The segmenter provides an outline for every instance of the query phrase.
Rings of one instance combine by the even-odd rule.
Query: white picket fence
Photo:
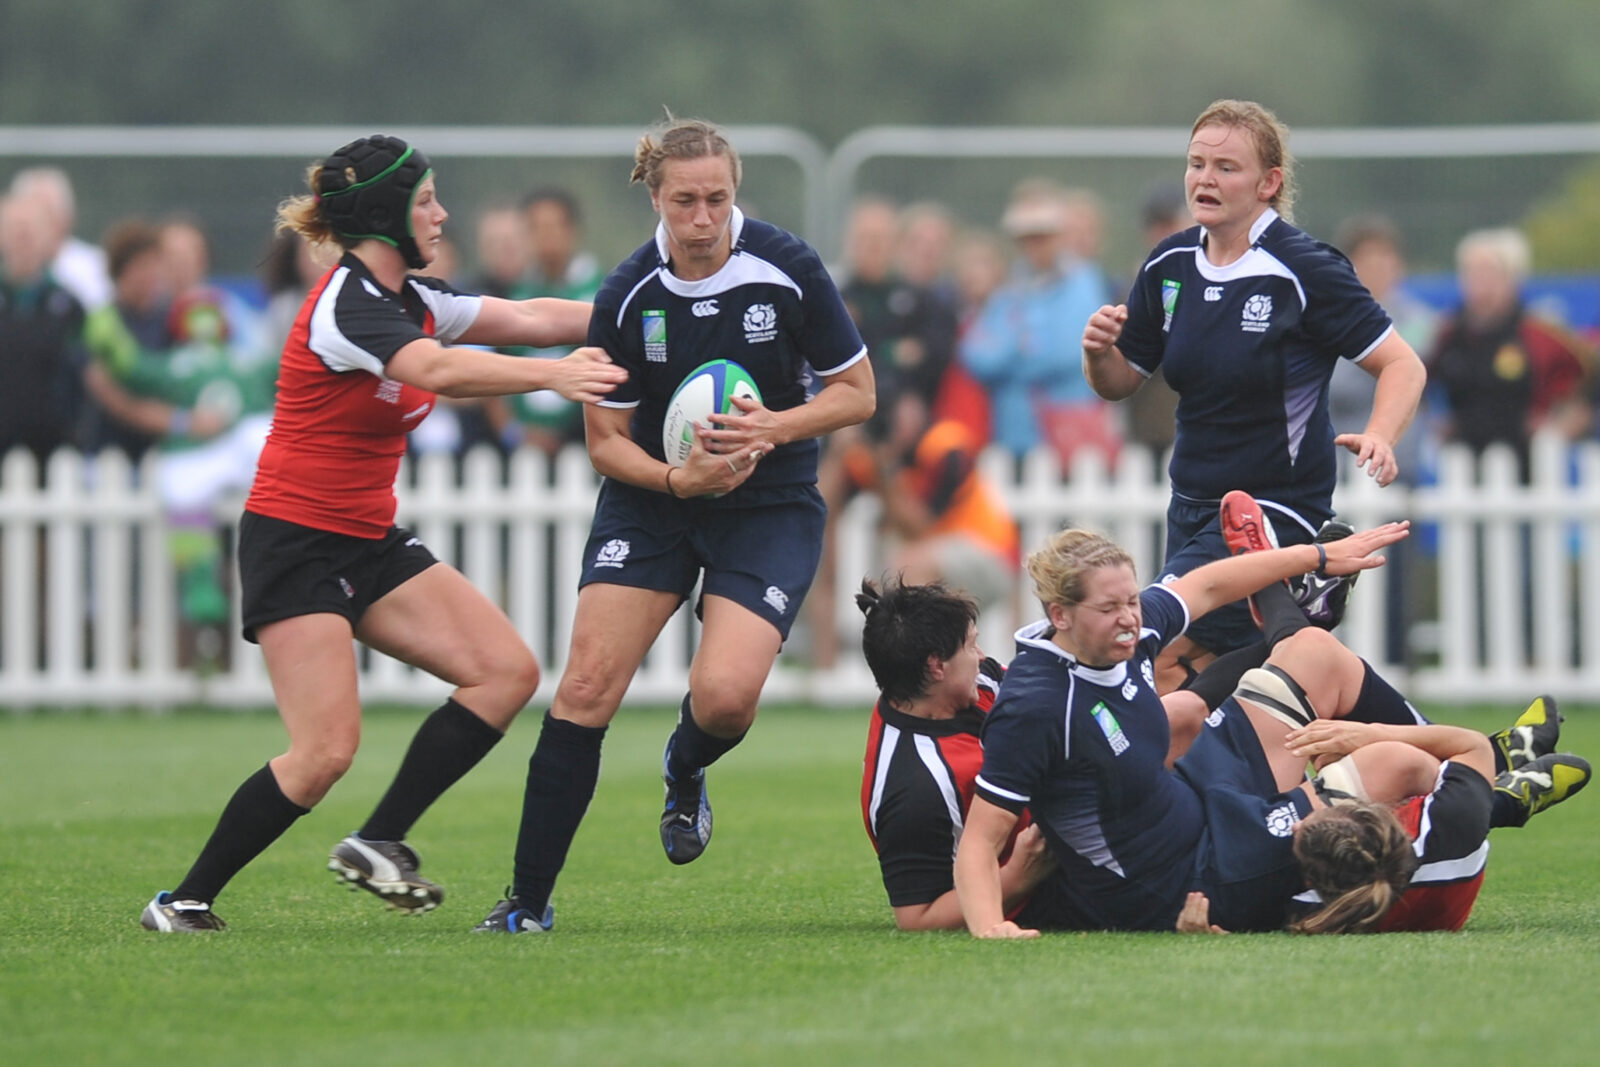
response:
[[[1570,450],[1556,440],[1537,443],[1532,484],[1520,486],[1510,454],[1490,453],[1476,472],[1471,455],[1446,450],[1435,486],[1379,489],[1363,476],[1349,477],[1335,498],[1339,513],[1361,527],[1399,516],[1435,526],[1435,536],[1416,539],[1406,591],[1421,617],[1408,628],[1410,662],[1385,662],[1386,570],[1364,574],[1340,634],[1414,699],[1517,702],[1543,691],[1573,701],[1600,701],[1600,443]],[[178,668],[176,591],[151,458],[134,470],[116,453],[88,460],[67,452],[52,457],[42,491],[31,455],[13,451],[0,468],[0,706],[263,706],[272,701],[259,653],[229,629],[228,667],[203,676]],[[598,482],[581,449],[570,449],[552,461],[532,452],[515,455],[505,478],[499,458],[485,452],[467,457],[459,478],[450,456],[423,456],[402,483],[400,520],[501,603],[546,667],[538,699],[547,701],[561,670],[576,600],[576,577]],[[1108,471],[1097,453],[1081,456],[1065,479],[1049,454],[1032,455],[1014,479],[1010,457],[990,452],[984,468],[1004,486],[1029,547],[1066,522],[1103,529],[1129,548],[1148,579],[1159,560],[1167,488],[1156,456],[1130,447]],[[763,700],[860,707],[872,698],[871,678],[848,640],[838,666],[824,671],[808,664],[803,622],[768,683]],[[839,522],[838,626],[847,639],[860,631],[852,595],[862,576],[878,574],[885,557],[873,499],[852,503]],[[663,704],[680,699],[697,633],[686,609],[675,616],[628,691],[630,704]],[[363,696],[370,701],[433,704],[445,691],[444,684],[380,655],[362,655]],[[1022,620],[1005,608],[988,612],[981,632],[986,649],[1005,658],[1013,652],[1010,635],[1038,606],[1018,579]],[[218,508],[225,527],[237,516],[237,498]]]

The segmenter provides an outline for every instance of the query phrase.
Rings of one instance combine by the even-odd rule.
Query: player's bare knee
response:
[[[541,671],[537,658],[524,648],[509,656],[497,667],[496,675],[510,700],[518,709],[531,700],[541,681]]]
[[[736,737],[749,729],[756,715],[756,699],[741,700],[737,695],[722,694],[702,696],[693,690],[691,697],[695,720],[702,730],[714,736],[725,737]]]
[[[357,745],[356,738],[328,738],[311,745],[293,746],[285,755],[287,777],[291,778],[300,790],[318,799],[325,794],[342,778],[352,765]]]
[[[577,664],[569,664],[561,679],[557,689],[554,711],[557,717],[587,725],[603,725],[609,721],[620,699],[620,693],[616,691],[614,680],[604,671],[589,669]]]

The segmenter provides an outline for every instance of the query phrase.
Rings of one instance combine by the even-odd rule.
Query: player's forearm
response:
[[[1412,745],[1441,761],[1454,761],[1477,769],[1488,778],[1493,779],[1493,753],[1488,738],[1480,732],[1446,724],[1434,724],[1407,726],[1392,724],[1374,724],[1376,739],[1399,741]]]
[[[961,912],[967,928],[975,936],[981,936],[1004,920],[1004,901],[999,864],[993,850],[986,841],[975,840],[969,835],[964,835],[955,860],[955,884]]]
[[[1367,434],[1381,438],[1392,446],[1398,443],[1410,425],[1417,409],[1426,383],[1426,370],[1423,364],[1407,346],[1405,355],[1396,358],[1384,366],[1377,377],[1372,410],[1365,430]]]
[[[1097,352],[1086,347],[1082,351],[1082,365],[1084,376],[1098,395],[1105,399],[1115,401],[1124,399],[1134,393],[1143,383],[1145,379],[1123,356],[1117,346],[1113,345]]]
[[[582,344],[585,339],[592,306],[587,302],[547,297],[516,301],[484,296],[478,318],[460,339],[465,343],[498,346],[518,345],[541,347]]]
[[[674,471],[668,464],[651,456],[635,442],[624,434],[608,434],[589,437],[588,448],[592,466],[602,476],[650,490],[669,492],[669,471]],[[672,480],[676,481],[678,474],[672,474]]]
[[[1049,862],[1031,862],[1014,855],[1013,859],[1001,867],[999,873],[1003,909],[1008,915],[1024,904],[1053,868],[1053,864]]]
[[[855,380],[830,380],[809,402],[775,414],[782,429],[784,440],[774,444],[819,437],[836,430],[865,422],[876,409],[876,396],[870,380],[865,385]]]
[[[1172,583],[1172,589],[1189,605],[1191,617],[1197,618],[1216,608],[1260,591],[1272,583],[1315,570],[1321,557],[1314,545],[1299,545],[1280,549],[1248,553],[1207,564],[1181,577]]]
[[[897,928],[907,931],[958,930],[963,928],[963,919],[956,890],[952,889],[927,904],[898,906],[893,909]]]

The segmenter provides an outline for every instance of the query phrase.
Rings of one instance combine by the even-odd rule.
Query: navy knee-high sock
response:
[[[1365,675],[1359,696],[1348,718],[1355,722],[1381,723],[1405,726],[1423,725],[1428,722],[1400,693],[1363,660]]]
[[[1492,801],[1490,817],[1490,828],[1511,827],[1525,826],[1528,819],[1528,810],[1514,795],[1496,789],[1492,794]]]
[[[1255,604],[1262,617],[1262,629],[1269,650],[1294,633],[1312,625],[1301,607],[1295,601],[1286,584],[1282,582],[1275,582],[1254,595]]]
[[[686,694],[681,705],[677,726],[670,740],[665,769],[667,775],[674,780],[692,776],[715,761],[740,743],[748,731],[731,738],[717,737],[706,732],[695,722],[691,710],[691,697]]]
[[[530,910],[542,915],[571,844],[594,793],[599,776],[601,748],[607,727],[587,727],[553,717],[547,710],[536,747],[529,761],[522,818],[515,851],[512,896]]]
[[[1214,710],[1236,690],[1239,681],[1245,671],[1262,666],[1268,657],[1269,651],[1265,640],[1219,655],[1186,685],[1182,687],[1202,697],[1210,710]]]
[[[390,787],[358,834],[368,841],[402,840],[414,823],[439,796],[479,762],[503,738],[503,733],[451,698],[427,717],[417,732]]]
[[[268,764],[256,772],[242,783],[225,807],[213,832],[191,869],[172,892],[173,899],[212,902],[232,877],[284,833],[292,823],[310,810],[294,803],[283,794]]]

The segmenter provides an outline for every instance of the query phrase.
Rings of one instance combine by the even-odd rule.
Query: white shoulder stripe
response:
[[[449,293],[422,284],[408,276],[407,283],[428,307],[434,318],[434,336],[442,345],[452,344],[471,327],[480,313],[483,300],[482,296]]]
[[[870,825],[875,837],[878,831],[877,822],[878,813],[882,800],[888,771],[901,733],[898,728],[885,724],[883,733],[877,754],[877,764],[875,768],[874,781],[868,812]]]
[[[1168,250],[1157,257],[1151,259],[1143,269],[1148,270],[1164,260],[1174,255],[1185,253],[1193,255],[1200,252],[1200,245],[1188,245],[1186,246],[1177,246]]]
[[[933,738],[926,735],[916,735],[915,742],[917,753],[932,777],[944,800],[953,829],[952,860],[961,838],[964,825],[960,804],[960,798],[949,770],[940,754],[937,743]]]
[[[339,297],[345,284],[352,277],[349,268],[341,266],[334,271],[323,291],[318,298],[309,321],[308,346],[327,368],[336,373],[363,371],[382,377],[384,373],[383,363],[377,357],[346,338],[339,329],[336,313]]]
[[[659,267],[645,275],[628,293],[622,301],[617,315],[616,328],[620,330],[629,305],[639,290],[658,274],[663,273]]]

